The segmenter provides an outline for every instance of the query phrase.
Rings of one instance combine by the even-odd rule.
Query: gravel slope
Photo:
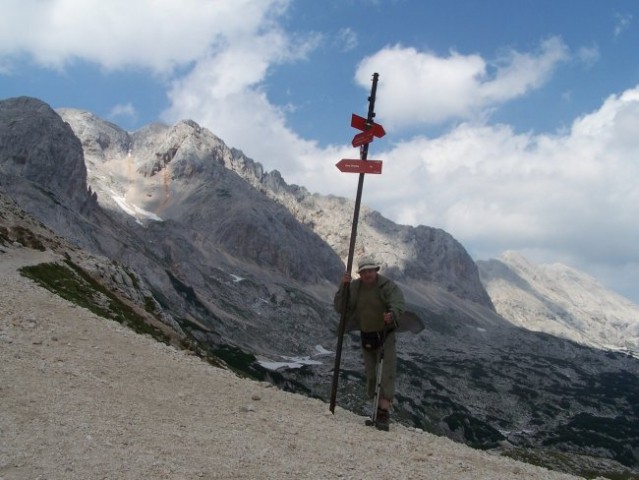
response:
[[[449,440],[392,424],[389,434],[363,426],[363,418],[337,407],[335,415],[330,414],[326,403],[281,391],[268,385],[237,378],[233,373],[210,366],[197,358],[158,343],[63,300],[17,274],[19,266],[50,261],[53,254],[25,248],[3,248],[0,260],[0,480],[19,479],[287,479],[511,479],[567,479],[576,478],[464,447]]]

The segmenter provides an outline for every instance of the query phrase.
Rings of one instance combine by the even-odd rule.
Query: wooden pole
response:
[[[330,411],[334,414],[335,408],[343,342],[343,338],[345,331],[350,288],[346,285],[339,288],[345,288],[343,296],[343,302],[338,332],[338,337],[332,383],[330,402]],[[360,208],[365,174],[360,172],[358,183],[352,225],[346,271],[351,274],[352,270]],[[373,124],[375,115],[374,111],[377,86],[379,76],[378,73],[374,73],[372,83],[371,93],[369,97],[369,106],[367,118],[366,129],[370,129]],[[365,143],[360,149],[360,156],[361,160],[367,160],[368,156],[369,143]]]

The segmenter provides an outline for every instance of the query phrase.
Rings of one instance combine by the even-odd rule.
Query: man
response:
[[[380,266],[372,257],[368,256],[360,260],[357,271],[360,278],[351,282],[351,277],[347,272],[343,276],[339,289],[334,298],[334,306],[337,312],[341,313],[344,307],[344,297],[348,287],[348,302],[346,314],[346,322],[355,322],[355,329],[360,329],[362,340],[362,348],[367,384],[367,391],[369,398],[374,398],[377,380],[376,373],[379,358],[383,348],[384,359],[381,380],[381,390],[375,419],[375,426],[381,430],[389,431],[389,411],[395,394],[396,360],[396,351],[395,330],[398,320],[405,310],[404,296],[400,288],[391,280],[379,274]]]

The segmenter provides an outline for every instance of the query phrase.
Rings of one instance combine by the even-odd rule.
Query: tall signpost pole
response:
[[[355,136],[352,143],[354,147],[360,146],[360,160],[353,160],[343,159],[336,165],[341,172],[359,173],[359,178],[354,211],[346,271],[351,274],[352,270],[360,207],[365,173],[381,173],[381,161],[375,161],[367,162],[369,146],[375,136],[379,138],[385,134],[383,127],[374,122],[375,112],[374,112],[378,78],[378,73],[373,73],[371,93],[368,99],[369,103],[368,114],[366,119],[353,114],[351,126],[363,131]],[[343,296],[343,302],[340,321],[338,329],[338,340],[335,359],[330,400],[330,411],[334,414],[335,408],[343,342],[347,318],[347,309],[349,298],[349,289],[346,285]]]

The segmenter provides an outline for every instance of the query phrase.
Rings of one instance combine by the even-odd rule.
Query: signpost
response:
[[[369,146],[374,137],[380,138],[386,134],[381,125],[374,122],[375,113],[374,111],[378,79],[378,73],[373,74],[371,93],[368,98],[369,102],[368,114],[366,119],[353,113],[350,126],[362,131],[353,138],[352,145],[360,148],[360,160],[341,159],[336,165],[340,171],[348,173],[359,173],[359,178],[354,211],[347,264],[347,272],[351,274],[354,254],[364,178],[366,173],[381,174],[382,166],[382,161],[367,159]],[[343,302],[340,321],[338,329],[338,340],[335,359],[330,400],[330,410],[334,415],[343,341],[346,324],[347,309],[349,298],[349,289],[347,285],[343,297]]]
[[[358,147],[369,143],[373,141],[374,136],[372,132],[370,131],[365,131],[358,134],[356,134],[352,141],[352,146],[354,147]]]
[[[382,174],[382,161],[376,160],[371,160],[341,159],[336,165],[341,172],[348,173],[358,173],[362,174],[366,173],[373,174]]]
[[[354,128],[364,131],[369,131],[376,137],[380,138],[385,135],[385,131],[382,125],[374,123],[371,119],[365,119],[362,117],[352,113],[351,126]]]

